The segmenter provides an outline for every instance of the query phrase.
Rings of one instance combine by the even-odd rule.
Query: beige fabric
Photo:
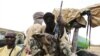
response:
[[[29,27],[26,33],[28,37],[31,37],[33,34],[42,32],[42,25],[38,24],[34,24],[30,27]]]
[[[9,56],[9,52],[10,53],[12,49],[8,49],[7,46],[3,46],[5,47],[0,48],[0,56]],[[15,46],[15,47],[12,52],[11,55],[12,56],[16,56],[17,54],[21,49],[19,46]],[[26,56],[26,54],[24,50],[21,55],[22,56]]]
[[[100,26],[100,3],[97,4],[89,6],[86,8],[84,9],[86,10],[90,10],[92,17],[92,19],[91,17],[92,21],[91,26],[93,27]],[[83,9],[83,11],[84,11],[84,10]]]
[[[92,27],[100,26],[100,3],[97,4],[89,6],[84,9],[80,10],[76,9],[68,9],[70,8],[64,9],[62,11],[62,17],[64,18],[64,22],[65,20],[67,24],[68,23],[73,20],[76,19],[77,21],[78,22],[83,25],[86,25],[86,22],[83,17],[80,16],[80,13],[86,10],[90,10],[92,16],[91,20],[92,18],[92,24],[91,22]],[[59,14],[59,9],[55,9],[54,8],[53,13],[55,16],[55,18],[57,18]]]
[[[44,26],[40,24],[34,24],[28,28],[26,32],[26,35],[25,44],[29,42],[27,42],[30,38],[31,40],[32,35],[36,33],[39,33],[44,32],[46,26],[44,24]]]
[[[72,47],[70,45],[71,43],[68,41],[68,39],[69,38],[68,35],[67,36],[66,29],[64,28],[64,33],[63,36],[61,37],[61,39],[60,39],[60,47],[61,49],[64,49],[63,51],[64,51],[64,53],[66,56],[70,56],[71,55],[71,51],[70,48]],[[65,49],[64,48],[65,48]]]
[[[62,16],[64,20],[64,22],[65,20],[67,24],[68,23],[75,19],[77,20],[77,22],[83,25],[86,25],[86,22],[84,18],[82,16],[81,18],[80,12],[81,14],[80,10],[71,8],[66,8],[68,9],[63,9],[62,12]],[[57,18],[59,14],[59,9],[54,9],[52,13],[56,16],[54,17]]]
[[[89,8],[90,12],[91,10],[92,18],[92,27],[100,26],[100,3],[98,4],[96,4],[90,7]]]
[[[27,29],[26,34],[26,38],[24,42],[24,44],[26,47],[24,48],[30,51],[31,51],[30,48],[30,42],[31,44],[30,39],[32,39],[32,35],[38,33],[44,32],[45,26],[44,26],[40,24],[36,23],[37,24],[34,24]],[[37,53],[37,50],[34,50],[34,53]],[[38,49],[38,51],[39,51],[39,50]]]

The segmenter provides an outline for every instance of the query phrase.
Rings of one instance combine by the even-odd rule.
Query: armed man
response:
[[[0,56],[17,56],[18,53],[21,49],[21,47],[17,46],[15,42],[16,42],[16,33],[12,32],[7,32],[5,35],[6,46],[5,46],[1,48],[0,49]],[[20,56],[26,56],[25,52],[23,51]]]

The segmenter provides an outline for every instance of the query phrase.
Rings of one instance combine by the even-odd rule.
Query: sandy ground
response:
[[[100,56],[100,46],[92,46],[87,50],[94,53],[98,55],[99,56]]]

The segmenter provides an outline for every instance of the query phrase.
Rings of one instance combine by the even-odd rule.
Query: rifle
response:
[[[54,30],[56,37],[61,37],[61,33],[62,31],[61,30],[63,25],[62,24],[60,20],[62,19],[61,13],[62,11],[62,7],[63,1],[61,1],[61,4],[59,14],[57,20],[57,22],[55,26]]]
[[[60,39],[62,36],[64,32],[64,27],[61,21],[62,19],[62,14],[61,16],[62,8],[63,1],[61,1],[60,9],[59,14],[57,20],[57,22],[54,29],[55,35],[55,37],[57,41],[57,53],[58,51],[57,56],[61,56],[63,52],[60,50]]]

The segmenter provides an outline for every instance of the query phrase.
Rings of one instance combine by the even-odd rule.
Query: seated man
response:
[[[44,13],[42,12],[36,12],[33,14],[33,18],[34,22],[26,31],[26,38],[24,42],[25,48],[27,53],[31,53],[30,48],[29,44],[30,46],[30,40],[33,34],[38,33],[43,33],[45,29],[46,26],[45,25],[43,18]]]
[[[59,51],[59,54],[57,55],[66,56],[70,56],[71,54],[70,46],[69,45],[68,38],[65,27],[64,28],[65,25],[62,20],[61,18],[60,20],[60,17],[56,19],[58,19],[57,23],[58,21],[61,25],[58,26],[56,22],[55,21],[55,15],[50,12],[46,12],[48,13],[45,13],[43,18],[46,25],[45,33],[48,33],[52,35],[55,35],[55,37],[53,38],[57,39],[57,44],[60,44],[57,46],[60,46],[56,48],[58,48],[57,51]],[[59,37],[55,34],[57,34],[59,35],[60,39],[57,38]],[[59,34],[57,33],[61,33]],[[60,51],[59,50],[60,48]]]
[[[44,23],[43,17],[44,13],[42,12],[37,12],[33,14],[33,18],[34,22],[33,25],[30,26],[26,31],[26,38],[24,42],[24,45],[28,45],[30,43],[28,43],[31,38],[33,34],[37,32],[39,33],[41,32],[39,31],[44,32],[44,30],[46,26],[42,24],[44,24],[43,21]]]
[[[19,52],[21,49],[20,47],[15,44],[16,38],[16,34],[12,32],[8,32],[7,34],[6,32],[5,38],[6,44],[7,45],[1,48],[0,49],[0,56],[17,56]],[[22,51],[21,56],[26,56],[25,52],[23,52]]]
[[[50,12],[48,12],[44,14],[43,18],[46,25],[45,32],[53,35],[56,33],[53,32],[55,27],[55,16]]]

